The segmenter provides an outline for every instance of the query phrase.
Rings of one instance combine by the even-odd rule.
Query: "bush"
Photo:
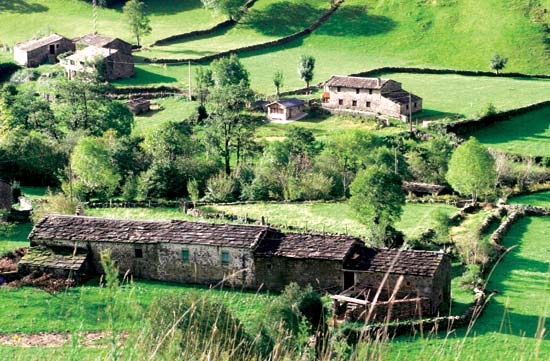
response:
[[[131,201],[135,200],[138,194],[138,178],[132,175],[128,176],[130,177],[127,177],[126,181],[122,187],[122,197],[127,201]]]
[[[206,192],[205,199],[211,202],[229,202],[235,200],[233,192],[235,188],[235,182],[233,178],[229,176],[222,172],[219,173],[219,174],[211,178],[207,182],[207,188]]]
[[[71,198],[63,193],[61,192],[53,194],[49,189],[43,202],[39,203],[37,207],[36,206],[32,212],[32,219],[33,223],[37,223],[40,219],[47,215],[52,214],[65,214],[74,215],[78,206],[78,202],[76,198]]]
[[[38,79],[40,75],[40,73],[33,69],[25,68],[15,72],[10,78],[10,82],[16,84],[22,84],[30,81],[34,81]]]
[[[474,288],[481,280],[481,269],[479,265],[475,264],[470,264],[466,266],[466,270],[461,277],[460,282],[463,287],[467,287]]]
[[[303,175],[298,178],[290,178],[288,185],[288,200],[314,200],[329,199],[333,187],[332,180],[323,174],[311,172]]]

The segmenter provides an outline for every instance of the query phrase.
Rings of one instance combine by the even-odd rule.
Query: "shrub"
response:
[[[15,72],[10,78],[10,82],[16,84],[22,84],[30,81],[34,81],[37,80],[40,75],[40,73],[33,69],[25,68]]]
[[[330,195],[333,187],[332,180],[323,174],[311,172],[303,175],[298,178],[290,178],[288,185],[288,199],[293,200],[317,200],[330,198]]]
[[[127,177],[126,181],[122,187],[122,197],[127,201],[131,201],[135,200],[138,194],[138,178],[132,175],[131,175]]]
[[[61,192],[53,194],[49,189],[48,192],[43,202],[39,203],[32,212],[32,221],[35,223],[42,218],[47,215],[52,214],[70,214],[74,215],[78,206],[78,202],[76,198],[71,198],[63,193]]]
[[[474,288],[480,280],[480,276],[481,270],[480,266],[476,264],[470,264],[466,266],[466,270],[461,277],[460,282],[462,286]]]
[[[227,202],[235,200],[233,192],[235,188],[235,183],[233,178],[229,176],[222,172],[215,176],[211,178],[207,181],[207,188],[205,197],[208,201],[215,202]]]

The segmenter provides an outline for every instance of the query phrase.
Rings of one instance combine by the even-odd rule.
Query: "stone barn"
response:
[[[308,115],[305,111],[305,101],[293,98],[288,98],[286,99],[281,99],[268,104],[267,107],[267,116],[268,120],[273,121],[285,121],[283,122],[299,120],[303,118]]]
[[[90,46],[112,49],[119,51],[124,54],[128,55],[132,55],[132,45],[125,41],[118,38],[113,38],[100,36],[96,34],[91,33],[83,36],[75,40],[77,50],[82,50]]]
[[[422,111],[422,98],[415,95],[402,89],[402,84],[391,79],[375,78],[370,78],[346,76],[333,76],[324,84],[324,91],[322,97],[322,107],[336,114],[369,115],[381,115],[401,119],[407,122],[410,113],[414,114]]]
[[[408,299],[420,300],[425,315],[432,314],[450,300],[450,262],[443,253],[419,251],[403,251],[367,247],[362,240],[351,236],[341,235],[287,233],[265,226],[178,221],[143,221],[108,219],[90,217],[51,215],[39,221],[29,236],[32,248],[41,247],[57,252],[87,254],[88,269],[101,273],[100,255],[102,251],[109,250],[121,273],[147,279],[211,285],[221,283],[243,288],[281,290],[292,281],[304,286],[310,284],[316,289],[334,294],[340,292],[369,302],[376,291],[380,290],[380,300],[387,300],[397,282],[402,282],[396,296],[405,306],[401,307],[400,318],[408,312],[413,316],[414,309]],[[25,268],[40,267],[31,261]]]
[[[135,72],[132,56],[129,56],[115,49],[90,46],[76,52],[72,55],[62,60],[61,64],[64,68],[66,74],[69,79],[74,79],[78,74],[87,73],[91,73],[99,69],[101,74],[105,80],[115,80],[121,78],[127,78],[133,76]]]
[[[19,64],[29,67],[35,67],[47,62],[53,63],[57,62],[59,55],[71,51],[75,51],[75,45],[71,40],[58,34],[51,34],[51,35],[35,40],[30,40],[16,44],[14,48],[14,60]]]

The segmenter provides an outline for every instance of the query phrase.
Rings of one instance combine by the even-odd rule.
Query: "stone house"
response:
[[[50,215],[39,221],[29,236],[31,247],[44,247],[54,250],[73,250],[80,254],[88,253],[89,269],[101,273],[100,252],[109,249],[122,274],[130,273],[140,278],[187,283],[206,284],[226,283],[238,287],[257,289],[281,290],[292,281],[304,286],[311,284],[314,288],[332,293],[344,292],[368,300],[380,288],[383,299],[387,299],[398,278],[403,277],[402,287],[397,294],[400,299],[422,298],[423,308],[434,314],[441,305],[450,301],[450,263],[443,253],[420,251],[402,251],[366,247],[362,240],[351,236],[339,235],[285,233],[267,226],[262,226],[179,221],[136,221],[74,216]],[[32,262],[24,264],[27,272],[32,270]],[[383,278],[387,274],[388,282],[384,283]]]
[[[280,99],[271,103],[267,104],[267,116],[268,120],[273,121],[293,121],[301,119],[308,115],[305,111],[305,101],[293,98],[287,98],[285,99]]]
[[[53,63],[57,62],[59,55],[71,51],[75,51],[75,44],[69,39],[57,34],[51,34],[51,35],[35,40],[30,40],[16,44],[14,48],[14,60],[19,64],[29,67],[34,67],[47,62]]]
[[[415,95],[402,89],[402,84],[391,79],[375,78],[369,78],[346,76],[332,76],[324,85],[324,91],[322,97],[322,107],[336,114],[369,115],[381,115],[408,121],[409,115],[417,113],[422,110],[422,98]]]
[[[96,34],[88,34],[75,40],[76,52],[72,55],[64,59],[61,64],[65,69],[66,74],[69,79],[73,79],[78,73],[94,71],[91,64],[101,64],[101,71],[105,80],[113,80],[130,77],[135,74],[135,69],[134,60],[132,54],[132,45],[120,39],[116,38],[103,37]]]

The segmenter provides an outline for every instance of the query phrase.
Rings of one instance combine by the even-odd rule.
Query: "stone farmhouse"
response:
[[[113,38],[103,37],[96,34],[89,34],[75,40],[76,49],[75,53],[62,60],[61,64],[65,69],[66,74],[69,79],[73,79],[79,73],[94,71],[94,65],[101,62],[103,75],[106,80],[112,80],[131,77],[135,74],[135,69],[131,44],[117,38]]]
[[[450,300],[450,260],[442,253],[419,251],[401,251],[368,247],[358,238],[342,235],[285,233],[270,227],[262,226],[179,221],[142,221],[107,219],[77,216],[50,215],[39,221],[29,236],[32,248],[22,260],[24,272],[37,269],[82,279],[88,271],[101,273],[100,252],[109,248],[122,273],[129,273],[138,278],[198,284],[215,284],[224,283],[241,288],[280,290],[290,283],[295,282],[303,286],[310,284],[320,290],[332,293],[340,292],[369,299],[381,288],[381,299],[388,296],[401,275],[404,280],[398,295],[406,303],[408,298],[421,299],[426,314],[432,314]],[[385,274],[389,280],[381,287]]]
[[[267,116],[268,120],[273,121],[293,121],[298,120],[308,115],[305,111],[305,101],[293,98],[287,98],[285,99],[280,99],[271,103],[267,104]]]
[[[51,35],[35,40],[30,40],[16,44],[14,48],[14,59],[18,64],[29,67],[35,67],[47,62],[53,63],[57,62],[59,54],[75,51],[75,45],[72,40],[57,34],[51,34]]]
[[[422,98],[415,95],[402,89],[402,84],[391,79],[375,78],[370,78],[346,76],[338,76],[334,75],[324,85],[324,91],[322,97],[322,107],[336,114],[371,115],[380,115],[400,119],[407,122],[410,115],[422,111]]]

